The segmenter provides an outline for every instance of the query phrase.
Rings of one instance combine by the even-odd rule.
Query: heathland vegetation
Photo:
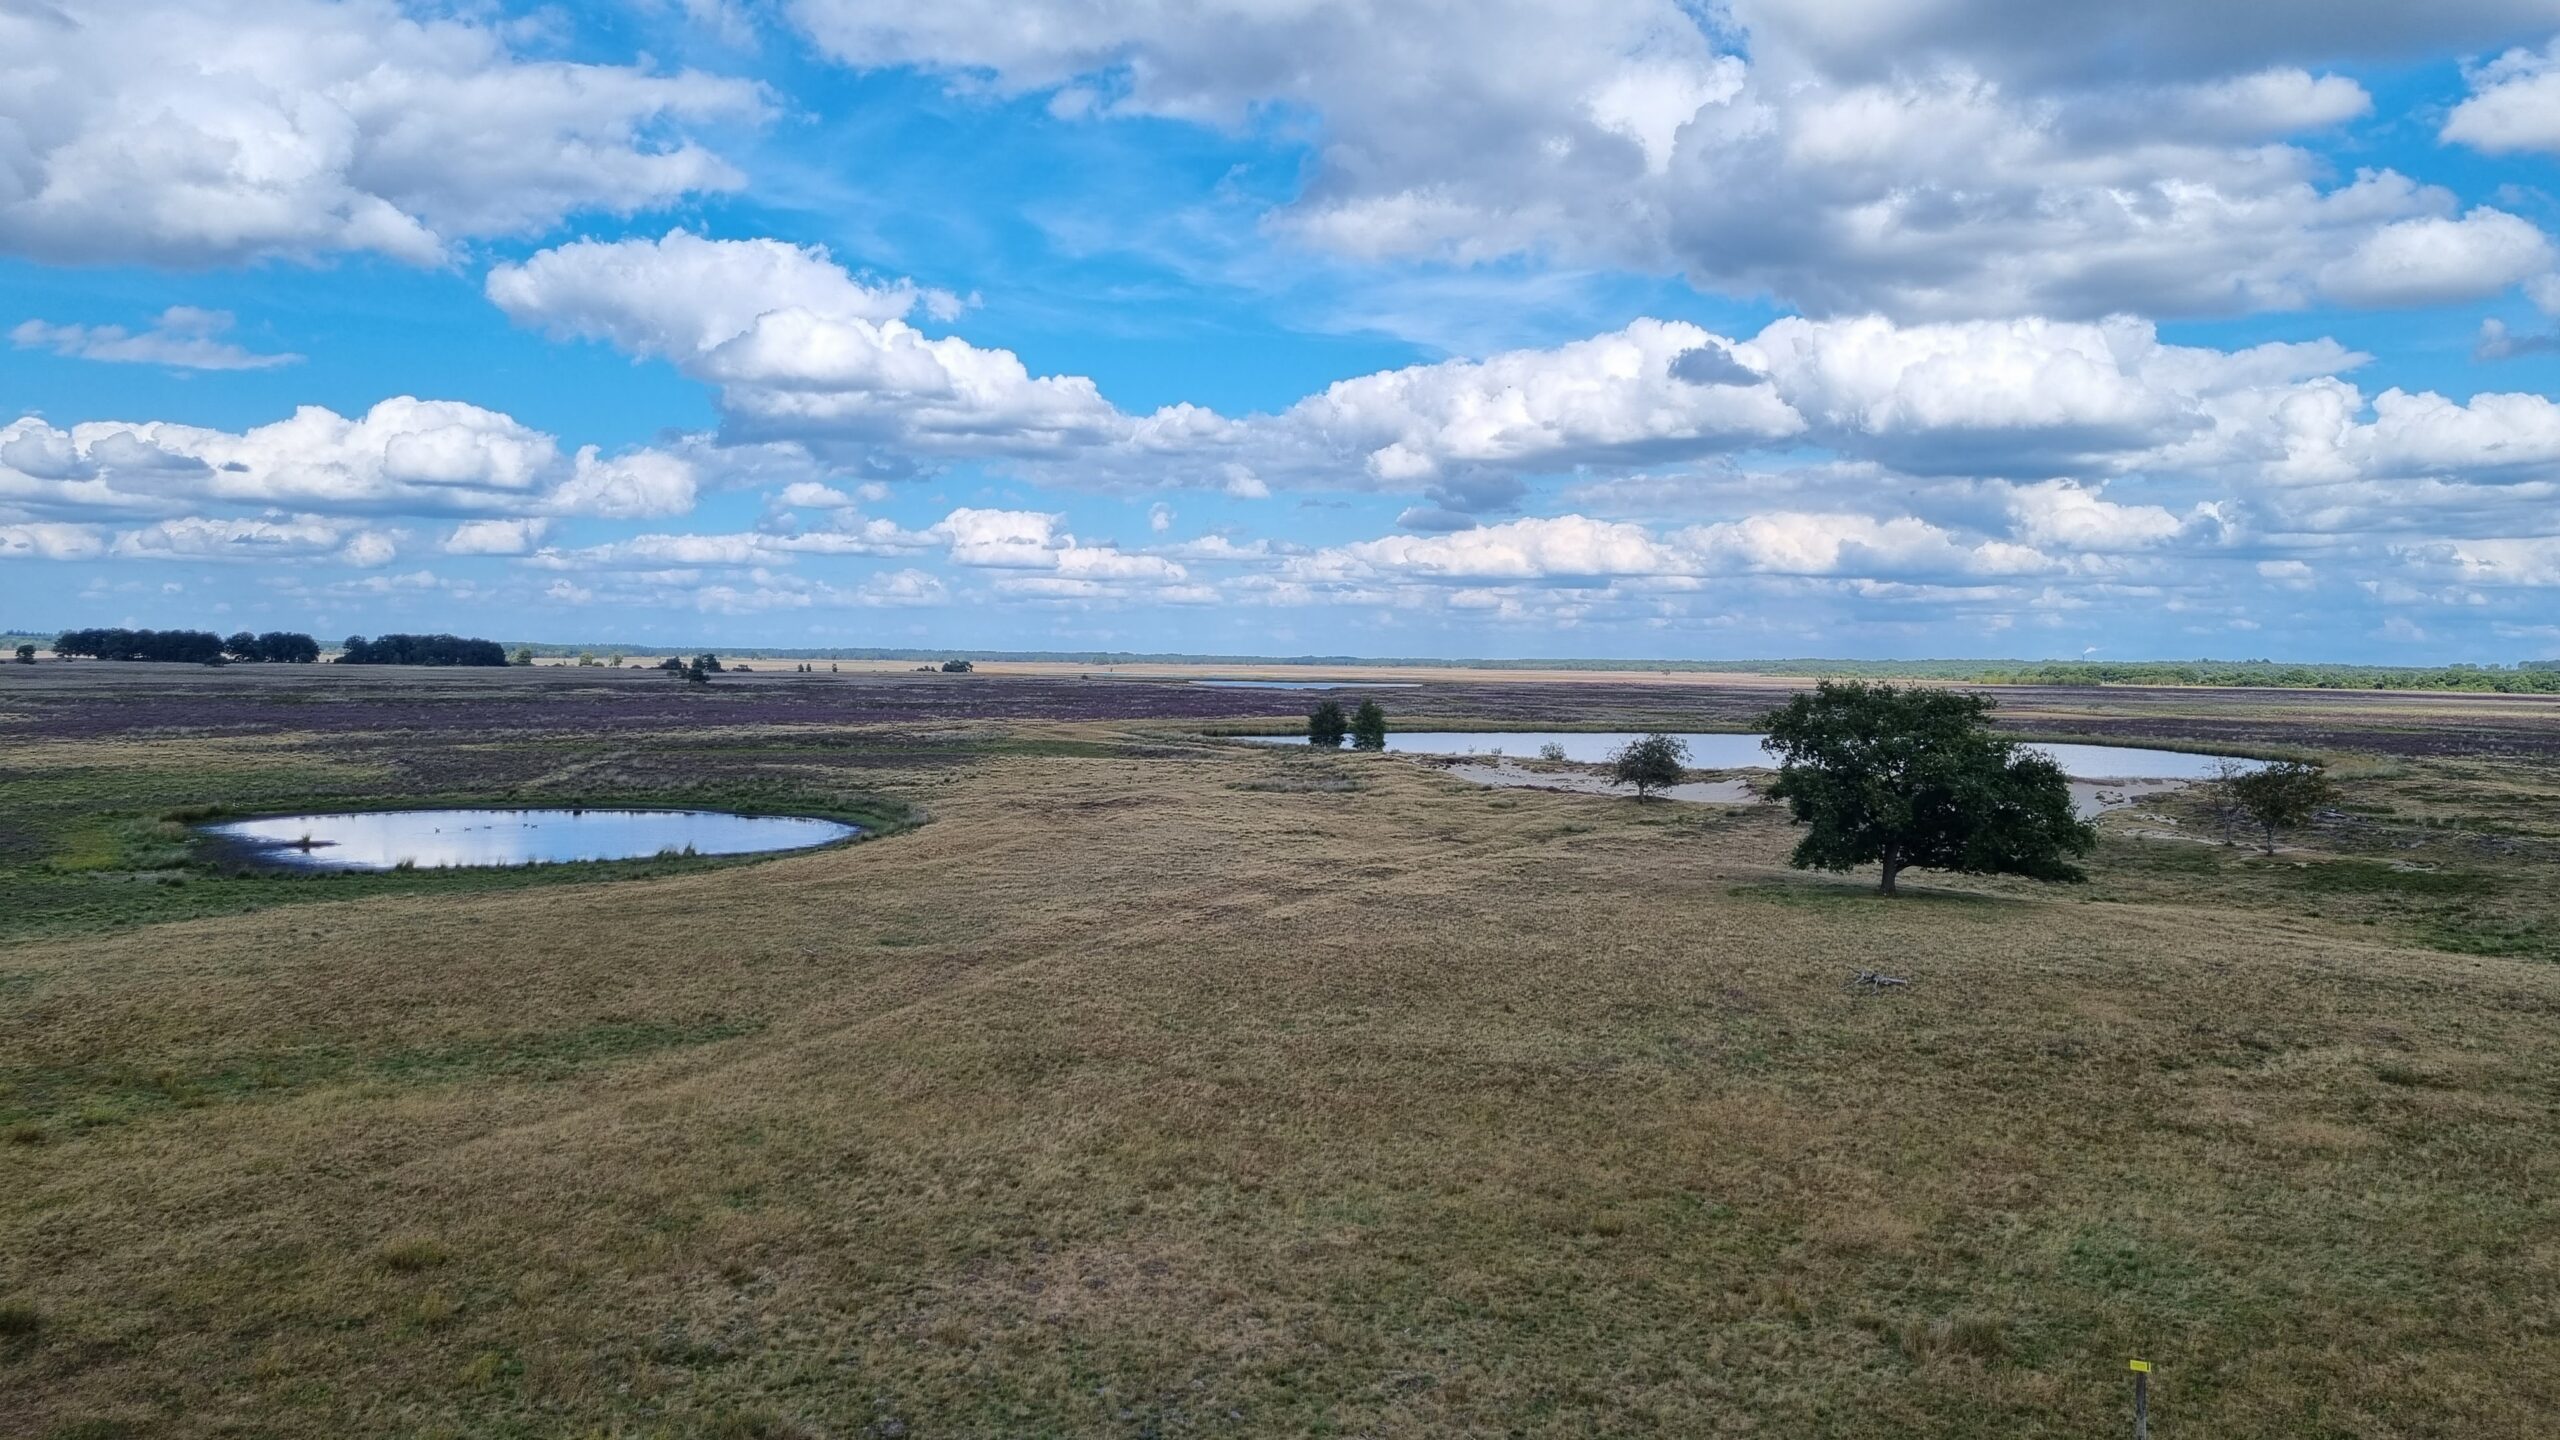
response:
[[[578,667],[205,671],[71,664],[8,670],[0,748],[0,1432],[47,1436],[1740,1435],[1933,1440],[2124,1433],[2126,1357],[2150,1359],[2155,1435],[2541,1437],[2560,1408],[2559,1253],[2549,1242],[2560,1075],[2560,708],[2540,697],[2024,692],[1990,718],[2002,731],[2240,750],[2317,749],[2339,790],[2270,855],[2218,838],[2201,794],[2164,795],[2104,819],[2077,886],[1938,871],[1895,900],[1788,861],[1803,834],[1781,806],[1697,807],[1472,787],[1396,757],[1204,739],[1209,724],[1282,730],[1296,708],[1263,691],[1009,676],[729,674],[705,690]],[[880,842],[792,858],[344,877],[231,876],[189,847],[196,817],[428,801],[641,804],[929,819]],[[1402,725],[1743,730],[1776,700],[1766,686],[1435,682],[1396,701]]]

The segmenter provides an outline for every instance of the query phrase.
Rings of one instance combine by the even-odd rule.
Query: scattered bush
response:
[[[1547,742],[1540,747],[1538,755],[1542,761],[1553,762],[1564,762],[1567,758],[1566,748],[1559,742]]]
[[[941,663],[940,670],[945,673],[972,673],[973,665],[971,661],[964,659],[951,659]]]

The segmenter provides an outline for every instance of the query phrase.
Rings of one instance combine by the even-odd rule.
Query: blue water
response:
[[[1193,680],[1190,684],[1213,688],[1266,689],[1276,690],[1393,689],[1421,688],[1419,682],[1318,681],[1242,680]]]
[[[513,809],[445,809],[441,810],[315,814],[251,820],[207,827],[208,834],[252,850],[269,863],[321,870],[391,870],[404,863],[425,868],[644,858],[667,852],[730,855],[803,849],[853,838],[860,827],[823,819],[740,815],[708,811]]]
[[[1537,759],[1545,744],[1561,745],[1566,760],[1599,764],[1639,735],[1633,732],[1413,732],[1388,735],[1388,751],[1432,755],[1490,755],[1497,751],[1511,759]],[[2135,780],[2192,780],[2204,778],[2222,757],[2134,747],[2057,743],[2028,746],[2053,757],[2069,776],[2082,779]],[[1773,767],[1758,734],[1684,732],[1677,734],[1689,746],[1689,767],[1703,770]],[[1256,743],[1304,744],[1303,737],[1251,737]]]

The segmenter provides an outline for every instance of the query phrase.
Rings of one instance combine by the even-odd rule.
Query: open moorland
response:
[[[2541,1437],[2560,1398],[2560,701],[2510,695],[2063,688],[2001,690],[2003,724],[2032,735],[2329,759],[2345,799],[2271,857],[2214,843],[2205,816],[2176,795],[2108,815],[2084,886],[1911,875],[1902,898],[1784,864],[1793,830],[1777,810],[1477,788],[1409,758],[1236,746],[1214,733],[1289,727],[1305,695],[1057,673],[729,675],[698,689],[645,672],[549,667],[479,671],[77,663],[0,669],[0,1434],[37,1436],[2084,1436],[2128,1430],[2127,1357],[2152,1360],[2155,1436]],[[463,802],[709,806],[854,819],[872,839],[790,857],[331,876],[232,873],[189,841],[212,815]],[[1399,674],[1422,688],[1376,691],[1398,726],[1747,729],[1786,681]]]

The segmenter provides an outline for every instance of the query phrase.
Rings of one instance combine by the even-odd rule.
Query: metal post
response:
[[[2151,1367],[2147,1361],[2135,1359],[2130,1361],[2130,1368],[2133,1373],[2134,1399],[2134,1440],[2148,1440],[2148,1380]]]

